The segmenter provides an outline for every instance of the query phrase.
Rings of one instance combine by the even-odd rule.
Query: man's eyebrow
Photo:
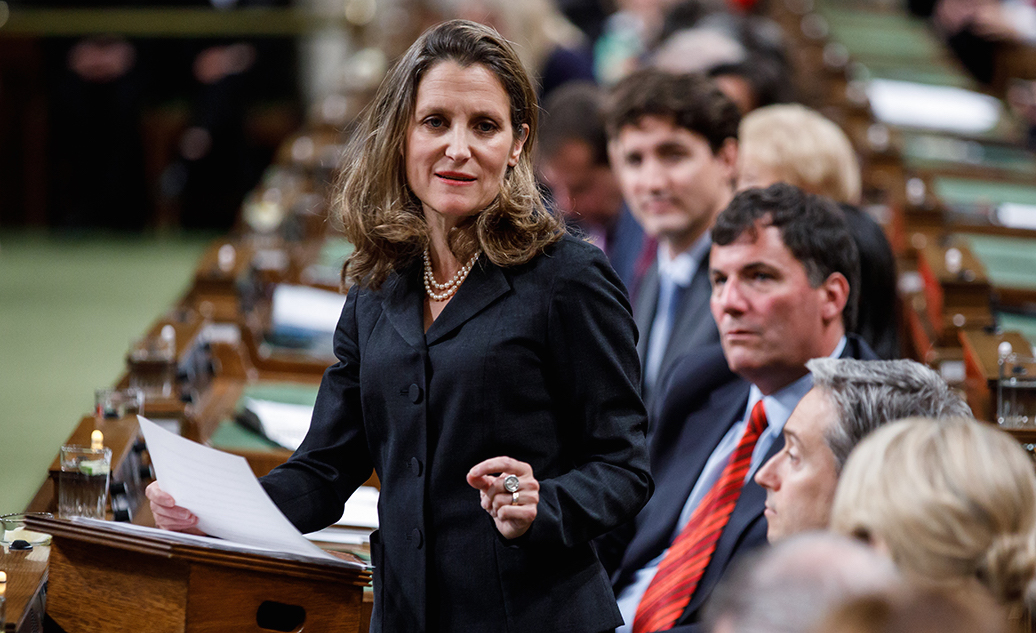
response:
[[[778,270],[778,268],[772,264],[766,261],[756,260],[743,265],[738,269],[749,271],[759,269],[774,270]]]
[[[677,152],[684,153],[689,151],[686,145],[675,141],[665,141],[656,146],[656,151],[659,153],[668,153]]]

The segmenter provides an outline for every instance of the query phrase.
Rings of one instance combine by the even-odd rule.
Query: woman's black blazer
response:
[[[263,485],[284,514],[304,532],[322,528],[340,518],[344,501],[375,469],[381,481],[380,528],[370,539],[375,575],[375,607],[371,631],[565,631],[599,633],[621,623],[610,586],[589,541],[636,515],[651,493],[645,442],[646,416],[639,394],[640,381],[635,328],[625,291],[600,249],[567,235],[526,264],[502,269],[483,258],[426,333],[423,327],[423,291],[420,261],[391,278],[377,291],[354,289],[350,292],[334,338],[338,362],[324,374],[309,434],[293,458],[263,479]],[[472,465],[501,454],[530,463],[541,486],[538,515],[528,533],[512,542],[502,538],[464,477]]]

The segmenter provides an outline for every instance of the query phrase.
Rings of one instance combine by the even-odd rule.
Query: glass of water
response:
[[[96,448],[81,446],[67,445],[60,448],[60,462],[61,468],[58,485],[58,515],[64,518],[85,517],[105,519],[111,463],[111,449],[106,447]]]

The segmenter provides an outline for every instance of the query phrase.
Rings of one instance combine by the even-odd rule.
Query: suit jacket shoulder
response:
[[[701,353],[704,349],[719,343],[719,333],[710,309],[711,286],[708,275],[708,255],[706,254],[697,269],[688,287],[682,290],[668,342],[659,367],[658,380],[653,390],[646,392],[646,402],[651,409],[663,394],[663,384],[681,358],[686,355]],[[634,301],[636,322],[640,333],[638,352],[643,363],[646,358],[648,341],[655,316],[659,292],[659,278],[657,262],[649,270],[640,284],[638,294]]]

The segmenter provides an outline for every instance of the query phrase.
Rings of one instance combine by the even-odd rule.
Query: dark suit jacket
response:
[[[687,354],[719,342],[718,330],[710,310],[711,286],[708,273],[708,250],[693,277],[690,286],[681,293],[676,312],[676,318],[671,331],[669,341],[662,359],[654,392],[662,393],[660,389],[676,360]],[[647,352],[648,343],[657,306],[660,285],[657,261],[647,272],[640,284],[634,303],[634,315],[640,335],[638,351],[643,367]],[[649,409],[656,398],[656,394],[646,388],[644,393]]]
[[[614,627],[621,620],[607,579],[589,541],[635,515],[650,494],[644,408],[640,398],[634,326],[622,286],[599,248],[567,236],[527,264],[504,269],[481,260],[432,326],[424,333],[422,269],[419,261],[385,283],[379,292],[355,288],[349,295],[334,339],[338,362],[324,374],[309,435],[290,460],[263,479],[263,485],[280,509],[304,532],[323,527],[340,518],[343,503],[375,468],[381,480],[380,530],[370,539],[376,580],[372,631],[541,631],[547,622],[552,630],[595,633]],[[528,533],[511,542],[502,538],[464,477],[474,464],[502,454],[530,463],[541,486],[537,517]]]
[[[674,367],[657,410],[656,427],[650,444],[652,472],[656,485],[654,496],[633,522],[598,540],[599,552],[612,577],[614,592],[619,594],[634,578],[635,573],[660,554],[669,546],[681,512],[708,459],[732,425],[742,420],[747,406],[750,384],[730,372],[721,348],[718,344],[694,354],[683,357]],[[767,525],[764,516],[765,491],[752,480],[746,483],[709,563],[688,606],[672,630],[687,633],[700,631],[703,606],[728,568],[741,556],[766,542]],[[863,340],[849,334],[842,357],[872,360],[877,358]],[[768,459],[783,448],[783,437],[778,437],[764,459]]]

